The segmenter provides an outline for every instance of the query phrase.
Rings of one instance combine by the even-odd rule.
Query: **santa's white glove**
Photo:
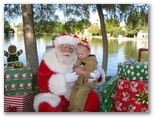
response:
[[[96,71],[90,73],[90,75],[94,78],[88,79],[88,83],[92,82],[100,78],[101,75],[99,71],[98,70],[94,70]]]
[[[94,78],[90,78],[92,79],[88,79],[88,83],[90,83],[98,79]]]
[[[75,72],[70,72],[68,73],[67,73],[64,75],[66,83],[69,83],[73,82],[77,80],[79,75]]]

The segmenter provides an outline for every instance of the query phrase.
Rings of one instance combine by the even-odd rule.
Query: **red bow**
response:
[[[7,110],[10,112],[16,112],[17,110],[16,111],[16,106],[10,105],[11,106],[7,107]]]

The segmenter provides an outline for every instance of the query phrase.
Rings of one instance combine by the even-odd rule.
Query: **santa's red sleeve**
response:
[[[38,79],[37,84],[41,92],[49,92],[53,93],[57,95],[62,95],[66,94],[68,90],[67,91],[66,82],[64,78],[64,74],[59,72],[57,72],[57,73],[52,70],[51,69],[49,66],[48,67],[44,60],[42,60],[40,66],[38,70]]]
[[[53,76],[51,75],[56,74],[48,68],[45,63],[44,60],[42,60],[40,66],[38,70],[38,76],[37,85],[40,89],[41,92],[50,92],[48,85],[50,83],[48,83],[50,76]]]

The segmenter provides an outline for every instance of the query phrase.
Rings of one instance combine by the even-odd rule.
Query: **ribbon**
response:
[[[21,62],[15,62],[11,65],[15,68],[22,68],[23,67],[23,63]]]
[[[16,111],[16,106],[10,105],[11,106],[7,107],[7,110],[10,112],[16,112],[17,110]]]
[[[132,58],[127,59],[125,62],[124,61],[122,65],[124,66],[125,65],[132,65],[136,63],[137,63],[136,59]]]
[[[139,91],[136,95],[137,100],[139,103],[140,101],[142,105],[143,104],[144,106],[144,104],[148,104],[148,93],[140,92]]]

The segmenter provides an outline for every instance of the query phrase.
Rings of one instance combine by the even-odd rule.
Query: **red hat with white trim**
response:
[[[61,34],[61,35],[55,38],[54,42],[55,46],[59,46],[63,44],[69,44],[75,46],[76,46],[78,42],[78,38],[75,34],[74,36],[64,33]]]
[[[90,46],[86,40],[81,40],[81,42],[77,44],[80,45],[81,45],[85,47],[90,51]]]

